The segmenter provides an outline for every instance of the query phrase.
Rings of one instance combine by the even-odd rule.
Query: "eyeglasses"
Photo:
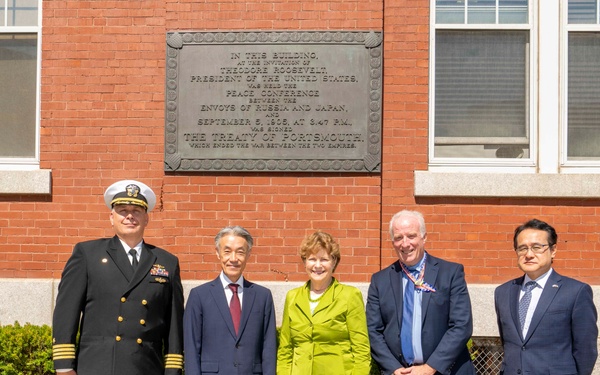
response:
[[[518,255],[524,255],[530,250],[535,254],[541,254],[545,252],[547,247],[548,249],[550,245],[550,244],[535,244],[530,247],[524,245],[518,247],[514,250],[516,251]]]

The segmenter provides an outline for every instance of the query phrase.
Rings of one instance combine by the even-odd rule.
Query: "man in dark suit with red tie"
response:
[[[113,183],[104,193],[105,204],[111,209],[110,222],[115,233],[115,237],[82,242],[75,245],[73,252],[64,269],[59,287],[53,318],[53,356],[55,368],[60,375],[174,375],[181,374],[183,366],[183,295],[178,258],[167,251],[149,244],[143,240],[144,231],[149,222],[148,212],[156,205],[156,195],[147,185],[132,179]]]
[[[495,290],[495,305],[499,330],[504,350],[504,355],[500,373],[506,375],[531,374],[567,374],[588,375],[592,373],[597,357],[597,313],[593,300],[593,294],[590,286],[574,279],[559,275],[551,266],[557,251],[557,233],[553,227],[542,221],[533,219],[516,228],[513,241],[519,267],[525,274],[500,286]]]
[[[232,375],[262,374],[275,375],[276,367],[276,332],[274,306],[271,292],[266,288],[248,281],[242,276],[253,245],[253,239],[249,232],[240,226],[231,226],[221,230],[215,238],[216,254],[222,266],[222,271],[216,279],[192,289],[185,308],[184,325],[185,375],[213,374]]]

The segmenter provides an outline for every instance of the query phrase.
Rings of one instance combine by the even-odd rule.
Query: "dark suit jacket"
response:
[[[79,375],[157,375],[181,373],[183,348],[182,326],[183,314],[183,294],[177,257],[162,249],[144,243],[139,265],[135,273],[121,243],[116,237],[78,243],[64,269],[59,287],[53,319],[53,353],[55,368],[74,368]],[[80,341],[76,350],[76,338],[80,330]]]
[[[524,276],[510,281],[498,287],[495,291],[495,305],[499,330],[504,349],[504,356],[501,373],[506,374],[570,374],[587,375],[591,374],[597,357],[597,314],[593,299],[592,290],[590,286],[576,280],[562,276],[552,270],[536,307],[526,338],[522,337],[518,314],[518,303]]]
[[[425,362],[442,374],[475,374],[475,370],[470,358],[466,344],[472,333],[472,315],[470,299],[464,276],[464,269],[462,265],[442,260],[427,254],[424,281],[435,287],[436,292],[423,292],[422,303],[422,349]],[[372,354],[384,374],[389,374],[401,367],[402,357],[400,334],[403,306],[403,293],[402,270],[398,261],[387,268],[374,274],[369,288],[366,313]]]
[[[276,370],[276,331],[274,306],[271,292],[267,289],[244,279],[242,307],[242,313],[238,335],[236,335],[222,283],[218,277],[212,281],[192,289],[187,302],[184,318],[185,375],[213,374],[234,375],[266,374],[274,375]]]

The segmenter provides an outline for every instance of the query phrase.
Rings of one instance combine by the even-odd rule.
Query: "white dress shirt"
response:
[[[523,328],[523,337],[526,337],[532,318],[544,288],[547,282],[549,277],[553,270],[552,271],[552,267],[550,270],[535,280],[530,279],[529,276],[525,275],[523,286],[530,281],[535,281],[537,284],[532,290],[531,302],[530,303],[527,312]],[[519,302],[524,294],[523,287],[521,289],[519,297]]]
[[[129,247],[125,242],[120,239],[119,239],[130,262],[131,264],[133,260],[131,253],[130,255],[128,251],[132,249],[136,250],[136,256],[139,263],[139,261],[141,256],[143,240],[138,243],[137,245],[132,248]]]
[[[222,271],[220,274],[220,280],[224,289],[228,305],[229,305],[233,294],[232,290],[228,287],[230,283],[239,284],[237,293],[240,301],[240,307],[243,308],[243,288],[244,280],[242,275],[238,280],[234,282],[229,279]]]

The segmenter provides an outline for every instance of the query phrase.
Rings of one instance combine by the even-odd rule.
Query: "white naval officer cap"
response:
[[[151,211],[155,206],[156,202],[156,196],[152,189],[145,184],[134,180],[123,180],[114,183],[105,190],[104,197],[105,203],[107,207],[112,209],[116,205],[136,205],[145,208],[147,212]]]

